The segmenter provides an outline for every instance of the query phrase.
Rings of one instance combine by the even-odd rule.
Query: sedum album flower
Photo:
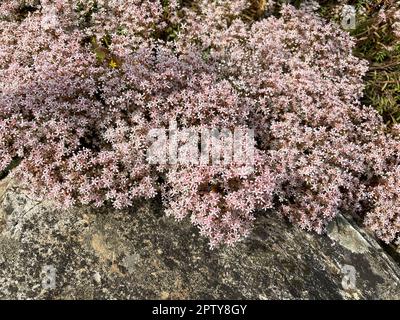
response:
[[[210,241],[212,247],[223,243],[232,244],[248,235],[259,210],[272,209],[305,229],[323,232],[326,224],[342,211],[347,210],[365,217],[365,223],[382,239],[388,242],[398,241],[400,232],[398,198],[400,181],[399,166],[399,139],[394,127],[391,134],[374,110],[359,103],[363,88],[362,78],[367,69],[367,64],[352,55],[353,39],[339,27],[325,21],[309,10],[283,6],[280,16],[249,21],[243,13],[250,6],[247,0],[203,1],[197,2],[134,0],[83,1],[3,0],[0,5],[0,170],[5,170],[12,161],[21,161],[13,174],[37,196],[50,198],[65,206],[111,204],[117,208],[130,207],[135,199],[151,198],[161,193],[167,214],[181,220],[188,217]],[[177,129],[206,127],[234,129],[238,127],[255,129],[256,159],[252,172],[247,174],[246,163],[193,165],[149,162],[147,156],[150,147],[149,133],[156,128],[167,128],[171,121],[176,121]]]

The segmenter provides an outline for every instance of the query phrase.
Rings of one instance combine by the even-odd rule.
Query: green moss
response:
[[[366,6],[364,15],[356,28],[351,34],[357,39],[357,46],[354,53],[359,57],[368,60],[370,64],[369,70],[365,78],[366,85],[364,93],[363,103],[371,105],[376,108],[387,124],[400,123],[400,45],[394,35],[392,26],[394,21],[390,17],[385,21],[379,21],[378,16],[379,10],[385,6],[389,1],[375,1],[375,6]]]
[[[367,105],[371,105],[380,113],[387,124],[400,123],[400,45],[399,40],[395,38],[393,31],[393,19],[389,17],[387,21],[381,21],[378,17],[379,11],[382,9],[386,11],[390,8],[394,9],[397,6],[400,10],[400,5],[394,0],[356,0],[354,1],[347,1],[347,4],[356,6],[358,14],[356,20],[356,29],[351,31],[351,35],[355,37],[356,41],[356,47],[353,53],[358,57],[367,60],[370,66],[365,78],[365,85],[364,96],[362,102]],[[340,17],[334,15],[334,8],[338,5],[336,1],[319,1],[321,5],[319,12],[321,15],[336,22],[340,22]]]

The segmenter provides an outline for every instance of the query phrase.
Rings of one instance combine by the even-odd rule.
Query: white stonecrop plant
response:
[[[283,6],[279,18],[273,16],[255,21],[242,18],[242,13],[249,5],[246,0],[202,1],[185,6],[176,1],[85,1],[3,0],[0,5],[0,170],[4,170],[14,159],[21,162],[12,174],[31,189],[37,197],[46,196],[65,206],[111,204],[118,208],[129,207],[137,198],[152,198],[161,192],[167,214],[180,219],[187,217],[208,237],[213,248],[223,243],[232,244],[249,234],[258,209],[273,209],[307,230],[323,231],[326,224],[342,210],[349,210],[364,217],[367,225],[386,242],[398,241],[400,232],[398,200],[399,188],[399,135],[390,134],[375,111],[359,103],[363,88],[362,78],[367,68],[366,63],[351,55],[354,43],[348,34],[335,25],[325,21],[308,10],[298,10],[291,6]],[[170,120],[176,120],[178,127],[254,128],[256,135],[256,160],[251,174],[243,174],[243,165],[234,163],[199,165],[149,163],[146,158],[149,132],[156,127],[168,127]]]

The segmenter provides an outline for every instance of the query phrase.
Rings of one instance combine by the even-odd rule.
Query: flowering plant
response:
[[[363,88],[362,78],[367,69],[366,63],[352,55],[353,41],[347,33],[307,10],[283,5],[279,16],[249,21],[244,14],[250,5],[247,0],[203,1],[97,0],[76,1],[72,0],[4,0],[0,5],[0,170],[4,170],[12,160],[19,159],[21,163],[12,173],[37,196],[47,196],[66,206],[83,204],[99,206],[109,203],[118,208],[129,207],[136,198],[152,198],[160,191],[167,213],[179,219],[189,216],[214,247],[222,243],[231,244],[248,234],[258,209],[273,209],[307,230],[323,231],[326,224],[342,209],[359,213],[380,238],[388,242],[399,241],[400,217],[398,198],[400,184],[399,157],[399,127],[386,128],[377,112],[359,102]],[[242,165],[233,163],[204,165],[156,164],[145,161],[149,145],[148,134],[154,127],[165,127],[175,118],[178,127],[253,127],[256,135],[256,152],[253,172],[245,175]]]

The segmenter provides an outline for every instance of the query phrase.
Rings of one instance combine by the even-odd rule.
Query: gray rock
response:
[[[290,224],[274,213],[260,213],[253,232],[249,238],[231,248],[209,249],[207,242],[188,221],[178,222],[164,216],[158,201],[139,203],[132,209],[124,211],[84,208],[58,210],[51,202],[31,200],[11,179],[0,180],[0,298],[7,299],[228,299],[400,299],[400,268],[369,235],[341,216],[330,227],[326,236],[320,236],[305,232]]]

